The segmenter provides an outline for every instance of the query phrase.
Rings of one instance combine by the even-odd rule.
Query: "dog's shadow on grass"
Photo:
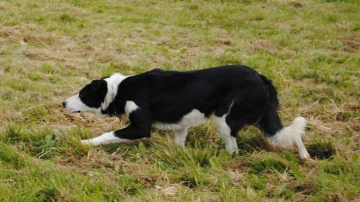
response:
[[[336,154],[336,149],[333,143],[328,141],[323,141],[317,140],[319,141],[314,141],[314,142],[306,146],[307,149],[309,153],[312,158],[321,159],[329,159],[333,158]]]

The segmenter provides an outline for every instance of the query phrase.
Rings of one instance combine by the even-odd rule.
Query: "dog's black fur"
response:
[[[201,70],[181,72],[156,69],[141,74],[118,79],[117,92],[112,92],[109,88],[111,77],[93,81],[79,92],[79,100],[88,107],[101,109],[102,115],[119,116],[127,112],[129,100],[134,107],[127,114],[131,122],[129,127],[112,132],[114,136],[122,140],[131,140],[150,136],[151,127],[158,123],[170,125],[175,131],[185,129],[185,138],[187,128],[194,125],[190,123],[178,127],[170,124],[178,124],[185,118],[193,122],[197,122],[198,117],[207,118],[214,113],[221,134],[225,141],[228,151],[237,150],[236,141],[229,136],[235,137],[240,129],[247,125],[253,125],[259,128],[269,139],[273,138],[275,144],[283,146],[296,145],[302,158],[308,158],[308,154],[301,140],[301,135],[305,132],[306,120],[301,117],[297,118],[291,126],[284,128],[279,118],[278,111],[279,104],[276,90],[270,80],[249,67],[240,65],[231,65]],[[108,94],[113,93],[113,99],[102,108]],[[195,111],[195,119],[185,117]],[[76,95],[68,99],[77,100]],[[66,107],[66,102],[62,104]]]
[[[130,115],[131,125],[126,131],[116,133],[119,138],[133,139],[150,136],[151,125],[155,122],[168,123],[178,123],[182,117],[194,109],[197,109],[208,117],[214,112],[216,116],[220,117],[227,113],[232,103],[232,112],[228,115],[226,120],[231,129],[231,135],[236,136],[237,132],[244,126],[250,124],[254,124],[260,128],[266,135],[271,136],[283,128],[277,113],[278,105],[277,92],[269,79],[246,66],[224,66],[215,68],[200,70],[183,72],[171,71],[165,71],[158,68],[148,72],[130,77],[121,82],[115,99],[103,113],[111,115],[119,115],[125,113],[124,109],[126,100],[133,100],[141,109]],[[79,93],[84,103],[88,103],[96,107],[100,106],[100,102],[104,97],[107,91],[107,87],[103,84],[102,80],[98,80],[86,87]],[[94,85],[100,85],[99,90],[94,90]],[[87,97],[92,97],[93,99],[84,100]]]

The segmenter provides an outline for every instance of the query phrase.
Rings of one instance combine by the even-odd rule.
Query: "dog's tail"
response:
[[[269,141],[274,145],[283,147],[287,147],[296,146],[300,155],[300,158],[304,159],[305,158],[310,158],[310,156],[304,145],[301,137],[305,132],[307,122],[306,122],[305,118],[301,117],[297,117],[290,126],[284,128],[279,117],[278,113],[278,109],[279,103],[277,98],[277,94],[276,90],[271,81],[264,76],[260,75],[264,83],[268,86],[269,92],[269,100],[270,104],[259,123],[259,127],[265,135],[267,135]]]

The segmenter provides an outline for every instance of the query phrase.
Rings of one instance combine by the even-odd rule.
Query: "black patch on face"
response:
[[[101,79],[102,80],[96,80],[92,81],[92,83],[87,85],[82,89],[80,90],[79,95],[80,99],[83,103],[89,107],[94,108],[99,108],[104,100],[108,90],[107,87],[107,83],[106,81]]]

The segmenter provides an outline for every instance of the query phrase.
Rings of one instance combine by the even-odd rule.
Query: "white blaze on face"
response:
[[[66,100],[65,99],[66,104],[65,109],[70,112],[95,112],[96,109],[95,108],[91,108],[87,106],[87,105],[82,102],[79,96],[79,94],[76,95],[71,97]]]

